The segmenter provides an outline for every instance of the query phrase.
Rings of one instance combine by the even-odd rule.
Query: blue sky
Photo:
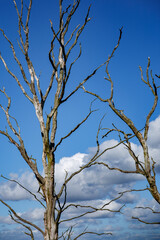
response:
[[[82,45],[82,56],[74,67],[70,81],[66,91],[66,95],[77,86],[77,84],[108,58],[117,42],[119,35],[119,30],[123,25],[123,32],[120,45],[109,65],[109,70],[115,86],[115,102],[134,122],[139,130],[144,127],[145,118],[152,104],[153,98],[146,86],[141,81],[140,77],[139,64],[145,74],[147,63],[147,58],[150,57],[153,74],[160,75],[160,0],[150,0],[81,0],[81,4],[72,23],[70,31],[76,26],[83,23],[88,6],[92,3],[90,14],[91,19],[79,40]],[[133,212],[133,206],[154,206],[156,210],[160,208],[147,193],[139,194],[127,193],[123,200],[110,207],[115,209],[125,202],[127,203],[122,215],[116,214],[111,215],[107,213],[88,217],[78,222],[78,229],[95,227],[101,230],[111,231],[115,234],[107,239],[149,239],[159,239],[160,234],[157,226],[147,226],[131,219],[134,214],[152,220],[158,217],[147,212]],[[102,126],[110,128],[114,122],[117,127],[126,129],[125,125],[111,112],[107,106],[96,101],[93,105],[93,109],[100,109],[90,117],[87,123],[58,149],[56,156],[56,167],[58,183],[57,189],[64,178],[64,168],[71,172],[85,162],[95,150],[96,143],[95,138],[100,119],[106,113]],[[146,187],[146,182],[136,176],[127,176],[117,173],[111,173],[102,168],[93,168],[72,182],[69,187],[69,201],[81,201],[87,203],[92,200],[94,204],[100,204],[100,201],[106,201],[115,195],[121,189],[122,191],[130,187]],[[38,75],[41,74],[41,84],[43,91],[48,84],[52,70],[48,60],[48,53],[52,37],[49,19],[51,19],[55,27],[57,23],[58,11],[58,0],[50,1],[34,0],[30,22],[30,55]],[[31,104],[25,99],[12,78],[6,72],[2,64],[0,62],[0,90],[5,86],[6,91],[12,100],[11,114],[17,118],[28,153],[38,159],[38,165],[42,172],[41,159],[41,142],[38,123]],[[28,168],[17,151],[4,137],[0,136],[0,174],[17,179],[27,186],[32,183],[31,190],[36,191],[38,186]],[[90,102],[94,99],[81,90],[59,111],[59,128],[57,134],[57,141],[85,117],[89,110]],[[19,212],[25,216],[31,218],[35,221],[40,221],[43,212],[40,208],[26,193],[16,186],[0,179],[0,197],[8,201]],[[15,45],[18,37],[17,20],[16,12],[12,1],[6,0],[1,0],[0,17],[0,26]],[[15,239],[28,239],[22,236],[22,229],[11,223],[9,219],[7,209],[0,204],[0,240]],[[150,133],[149,146],[154,159],[158,161],[160,142],[159,132],[160,128],[159,105],[157,111],[153,114]],[[104,80],[105,74],[105,66],[96,73],[98,74],[86,84],[86,88],[98,93],[107,98],[111,90]],[[128,165],[132,168],[132,163],[123,147],[105,154],[104,159],[123,167]],[[11,50],[1,34],[0,39],[0,51],[11,69],[20,75],[12,57]],[[110,136],[101,143],[102,148],[114,144],[117,138],[116,136]],[[5,128],[4,114],[0,110],[0,122],[1,130]],[[136,153],[142,154],[140,148],[134,141]],[[0,104],[5,105],[6,101],[1,93],[0,98]],[[72,58],[78,55],[78,46],[73,53]],[[52,103],[48,102],[46,113],[50,108]],[[87,235],[86,240],[94,238]],[[64,4],[72,2],[64,0]],[[94,191],[98,183],[98,190]],[[20,1],[17,0],[18,7]],[[71,213],[66,213],[66,217]]]

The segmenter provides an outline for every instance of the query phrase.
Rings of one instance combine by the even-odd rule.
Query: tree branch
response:
[[[44,236],[44,232],[39,227],[33,223],[19,216],[14,210],[14,209],[1,199],[0,198],[0,202],[4,204],[13,214],[19,221],[25,224],[25,223],[33,227],[38,230],[38,231],[42,233],[43,237]]]

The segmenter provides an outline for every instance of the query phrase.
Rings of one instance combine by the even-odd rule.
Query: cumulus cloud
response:
[[[155,120],[150,122],[149,128],[148,141],[149,151],[150,155],[156,163],[155,168],[158,173],[160,172],[160,163],[159,159],[160,153],[160,133],[159,135],[160,129],[160,116],[158,116]]]
[[[44,213],[44,209],[42,208],[34,208],[36,209],[31,209],[27,211],[21,212],[17,212],[18,215],[23,218],[30,221],[41,221],[43,218]],[[11,218],[10,216],[5,216],[1,217],[0,215],[0,223],[3,224],[3,223],[6,224],[13,224],[15,223]]]
[[[73,178],[67,186],[68,194],[68,201],[84,200],[88,200],[104,198],[108,196],[113,196],[117,193],[123,189],[126,190],[132,186],[133,186],[136,181],[143,180],[143,177],[135,174],[125,174],[115,171],[108,171],[107,168],[100,166],[95,166],[97,167],[92,167],[85,170],[81,173]],[[109,149],[111,148],[119,142],[113,139],[112,140],[104,141],[100,146],[100,151],[103,151],[104,149],[108,149],[97,161],[103,161],[111,167],[115,167],[120,168],[124,170],[135,170],[134,162],[130,156],[128,152],[123,145],[121,145],[113,149]],[[58,192],[64,181],[66,174],[70,175],[74,172],[80,169],[80,167],[87,163],[92,157],[95,153],[97,149],[96,147],[88,148],[88,153],[78,153],[72,156],[68,157],[63,157],[56,165],[56,186]],[[0,186],[0,198],[7,200],[14,200],[31,199],[31,197],[26,191],[16,184],[12,182],[3,182]],[[158,118],[150,123],[149,136],[148,140],[149,148],[150,153],[154,160],[157,160],[160,154],[160,148],[159,133],[158,129],[160,128],[160,115]],[[33,174],[29,172],[26,172],[19,176],[15,174],[11,174],[11,178],[16,180],[20,182],[24,187],[28,187],[33,192],[37,192],[38,188],[37,182]],[[141,147],[133,143],[132,144],[132,148],[141,161],[143,161],[143,156]],[[134,199],[133,195],[130,194],[128,200],[133,201]],[[160,168],[160,164],[157,164],[157,169]]]
[[[78,175],[73,177],[71,181],[67,185],[67,193],[68,201],[73,201],[99,199],[109,197],[114,197],[123,189],[124,191],[130,188],[136,181],[145,179],[143,177],[135,174],[126,174],[116,171],[109,171],[106,167],[98,165],[99,166],[93,166],[84,170]],[[68,177],[74,172],[78,170],[92,158],[97,149],[95,147],[89,149],[89,153],[87,154],[78,153],[70,157],[66,158],[62,158],[59,163],[56,164],[56,173],[57,191],[59,191],[64,181],[67,171]],[[112,167],[117,167],[126,170],[135,170],[134,163],[126,150],[121,144],[120,146],[114,149],[108,151],[100,157],[99,161],[103,161],[108,164]],[[101,151],[105,149],[110,148],[118,143],[114,140],[110,140],[102,143],[100,147]],[[133,147],[137,153],[140,153],[140,148],[133,143]],[[133,201],[133,197],[131,198],[127,198],[128,201]]]
[[[4,200],[14,200],[12,201],[22,200],[31,199],[32,197],[26,190],[21,187],[16,183],[11,181],[4,181],[6,182],[2,182],[0,186],[0,198]],[[23,186],[32,192],[37,192],[38,188],[38,184],[35,178],[33,173],[29,172],[25,172],[20,176],[16,175],[18,174],[11,173],[10,175],[10,179],[13,179],[20,183]]]
[[[159,132],[160,134],[160,116],[158,116],[155,120],[151,121],[149,127],[149,132],[148,143],[150,147],[155,149],[156,147],[157,149],[160,148],[160,137]]]
[[[72,179],[67,185],[67,204],[74,203],[84,205],[101,206],[117,196],[119,192],[122,192],[127,190],[133,188],[136,183],[144,180],[144,177],[134,174],[124,174],[117,171],[111,171],[103,166],[99,165],[86,169]],[[70,176],[73,172],[77,171],[92,158],[96,151],[96,147],[88,148],[88,153],[78,153],[69,157],[64,157],[57,163],[55,168],[56,180],[56,186],[57,192],[59,191],[64,182],[66,175]],[[106,151],[97,161],[103,161],[111,167],[116,167],[125,170],[135,170],[134,163],[129,154],[123,145],[121,145],[116,148]],[[31,195],[26,192],[25,190],[15,183],[8,181],[6,181],[0,184],[0,198],[4,200],[11,200],[15,201],[18,200],[33,199]],[[136,193],[129,192],[124,194],[122,198],[106,207],[112,210],[117,210],[125,203],[133,204],[137,206],[145,207],[147,206],[151,207],[155,210],[160,211],[159,206],[154,200],[147,201],[140,199],[138,194]],[[155,160],[159,160],[160,150],[160,139],[159,135],[160,125],[160,116],[156,120],[151,122],[150,126],[148,142],[150,154]],[[148,222],[156,221],[160,216],[156,214],[152,214],[151,210],[147,209],[135,209],[127,207],[124,213],[129,224],[129,229],[137,229],[139,225],[136,220],[131,220],[132,216],[139,217]],[[36,180],[31,172],[25,172],[20,176],[12,173],[10,177],[16,180],[33,192],[36,193],[38,189],[38,185]],[[107,211],[100,211],[90,215],[86,215],[83,220],[77,220],[78,224],[82,227],[84,223],[95,225],[97,220],[100,225],[99,219],[111,219],[116,216],[115,213]],[[29,210],[28,212],[18,213],[23,217],[34,221],[38,221],[43,218],[43,214],[44,210],[40,208],[36,208],[33,210]],[[78,214],[82,214],[86,209],[78,207],[73,207],[64,213],[63,219],[70,218]],[[109,149],[118,143],[116,140],[112,139],[111,140],[105,141],[100,145],[100,150]],[[143,161],[143,156],[141,147],[133,142],[132,144],[132,148],[141,161]],[[0,217],[0,222],[4,224],[11,223],[9,217]],[[121,238],[118,236],[114,239],[125,239],[122,233]],[[66,227],[71,225],[66,222],[62,226]],[[138,239],[138,232],[136,237],[132,239]],[[148,229],[144,225],[143,228]],[[63,196],[61,200],[63,202]]]
[[[80,201],[98,199],[102,199],[108,197],[114,197],[123,190],[129,189],[135,182],[139,180],[144,180],[141,176],[134,174],[124,174],[117,171],[109,171],[106,167],[98,165],[86,169],[79,174],[73,177],[71,181],[67,185],[67,201]],[[79,170],[81,166],[87,163],[91,158],[96,150],[96,148],[90,148],[88,154],[78,153],[70,157],[65,157],[61,159],[58,164],[57,162],[55,167],[56,181],[56,188],[58,192],[63,184],[67,172],[68,176],[69,176],[74,172]],[[114,149],[108,151],[98,160],[108,163],[111,167],[114,166],[121,168],[125,170],[127,169],[134,170],[134,164],[129,155],[122,145],[120,146]],[[13,182],[8,181],[1,184],[0,187],[0,198],[7,200],[17,200],[30,199],[33,197],[17,184]],[[11,178],[21,183],[24,187],[29,188],[30,191],[36,193],[38,189],[38,184],[33,174],[29,172],[25,172],[20,176],[12,173]],[[109,140],[111,141],[106,141],[101,144],[101,151],[114,145],[118,142],[114,140]],[[125,199],[128,201],[133,201],[134,197]],[[140,147],[133,146],[138,152]]]
[[[26,212],[21,213],[19,214],[21,217],[30,221],[35,221],[43,219],[44,213],[44,209],[42,208],[34,208],[36,209],[32,209]]]
[[[98,157],[98,161],[102,161],[106,163],[111,167],[115,167],[119,168],[123,170],[130,171],[135,171],[135,166],[134,162],[125,146],[122,144],[118,146],[117,146],[119,142],[116,140],[113,139],[105,141],[100,145],[100,152],[101,152],[105,151],[103,155],[99,158]],[[140,161],[143,161],[142,151],[141,147],[133,143],[131,143],[131,147],[132,149],[139,158]],[[89,153],[87,157],[86,156],[86,161],[94,155],[97,149],[96,147],[91,147],[93,148],[89,148]],[[107,150],[107,151],[104,150],[108,149]],[[116,146],[118,147],[113,147]],[[133,174],[132,177],[133,179]]]

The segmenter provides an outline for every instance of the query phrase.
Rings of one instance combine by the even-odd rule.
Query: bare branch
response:
[[[99,157],[97,157],[100,150],[99,139],[99,135],[101,128],[101,123],[103,119],[104,118],[102,118],[99,124],[98,130],[97,131],[96,140],[97,148],[96,152],[92,158],[88,161],[89,162],[80,167],[80,169],[72,173],[69,177],[65,179],[64,183],[61,188],[57,196],[58,196],[59,199],[62,194],[65,186],[73,177],[74,177],[84,170],[92,165],[92,163]]]
[[[74,35],[74,34],[80,26],[80,23],[73,31],[71,34],[70,38],[68,40],[65,45],[65,48],[68,44],[72,39]]]
[[[149,188],[146,188],[142,189],[132,189],[121,192],[118,193],[122,195],[123,195],[123,194],[131,192],[138,192],[145,191],[149,191]]]
[[[97,208],[89,205],[85,206],[87,205],[74,204],[70,204],[66,206],[63,210],[63,211],[71,207],[73,207],[78,208],[78,207],[82,208],[91,209],[87,211],[87,210],[83,213],[79,215],[77,215],[71,218],[65,219],[60,221],[60,223],[65,222],[71,221],[76,219],[80,218],[89,214],[94,214],[92,213],[104,211],[115,213],[121,213],[121,209],[125,206],[123,204],[119,209],[115,210],[112,210],[108,208],[105,207],[108,206],[113,202],[114,202],[122,197],[123,194],[119,194],[119,196],[113,199],[106,203],[102,206]]]
[[[80,234],[75,238],[73,239],[75,240],[82,236],[86,234],[91,234],[99,236],[108,235],[112,235],[112,233],[111,232],[107,233],[99,233],[93,232],[85,231]]]
[[[44,179],[43,178],[39,173],[37,167],[37,165],[35,161],[33,162],[31,158],[28,155],[24,145],[23,139],[21,137],[20,132],[20,128],[16,119],[10,116],[9,112],[11,103],[11,101],[10,97],[6,94],[5,89],[3,90],[4,91],[0,90],[6,97],[8,101],[8,105],[6,111],[0,104],[0,106],[4,112],[6,116],[7,122],[10,128],[14,135],[18,138],[19,144],[9,135],[7,131],[6,132],[1,130],[0,129],[0,133],[7,137],[10,141],[12,143],[16,146],[23,158],[32,170],[34,173],[39,183],[42,184],[44,183]],[[14,119],[18,128],[18,133],[16,130],[13,126],[10,120],[10,118]]]
[[[32,229],[28,226],[22,222],[17,220],[17,219],[13,217],[12,213],[9,209],[9,214],[11,218],[14,222],[19,224],[26,228],[28,230],[29,230],[30,233],[24,232],[25,234],[30,236],[32,240],[34,240],[34,237]]]
[[[134,208],[141,209],[148,209],[152,211],[152,213],[160,214],[160,212],[158,212],[149,207],[136,207]]]
[[[120,32],[118,41],[117,45],[114,48],[111,54],[108,58],[106,62],[105,61],[106,65],[106,71],[108,78],[104,78],[107,80],[111,83],[111,95],[109,99],[103,99],[97,94],[90,91],[87,91],[83,85],[83,91],[84,90],[87,94],[88,92],[91,96],[92,95],[100,100],[100,101],[105,102],[112,102],[113,100],[113,83],[110,76],[108,69],[108,66],[110,61],[114,54],[114,53],[119,46],[122,35],[122,32],[123,26],[120,30]],[[82,83],[84,84],[86,82]]]
[[[146,142],[148,137],[149,123],[150,119],[155,110],[157,106],[158,98],[157,92],[157,88],[155,84],[154,79],[152,75],[152,71],[151,70],[151,75],[153,87],[151,85],[149,79],[149,71],[150,63],[150,59],[148,56],[148,63],[146,71],[147,80],[145,81],[143,77],[143,74],[142,69],[140,66],[139,68],[141,72],[141,80],[151,89],[152,93],[154,96],[154,102],[152,107],[148,115],[147,115],[145,128],[144,137],[144,138]]]
[[[137,217],[132,217],[132,219],[135,219],[139,221],[140,222],[147,224],[160,224],[160,222],[148,222],[141,219]]]
[[[33,227],[38,230],[38,231],[42,233],[43,236],[44,234],[44,233],[38,226],[31,222],[19,216],[14,210],[14,209],[1,199],[0,198],[0,202],[4,204],[13,214],[18,220],[25,224],[27,224]]]
[[[75,89],[75,90],[72,91],[66,98],[61,101],[62,103],[66,101],[75,93],[83,86],[83,84],[87,82],[90,78],[96,74],[97,70],[98,70],[107,63],[105,62],[99,66],[89,75],[80,83],[79,84]]]
[[[13,182],[17,184],[31,195],[35,198],[35,200],[39,202],[45,209],[47,207],[38,199],[36,195],[29,190],[17,181],[13,179],[8,179],[10,178],[4,177],[1,173],[1,177],[11,182]]]
[[[66,60],[67,59],[71,52],[71,51],[77,43],[78,40],[80,36],[83,31],[83,30],[86,25],[90,20],[90,18],[88,18],[90,10],[90,7],[92,6],[89,6],[87,14],[85,20],[84,24],[83,24],[77,32],[76,35],[74,43],[73,43],[67,52],[66,56]]]
[[[96,111],[97,110],[90,110],[90,111],[87,115],[80,123],[75,126],[77,127],[75,127],[65,136],[61,138],[59,142],[55,145],[54,150],[55,152],[57,148],[60,144],[61,144],[63,140],[71,136],[71,134],[75,132],[83,123],[85,123],[92,113]]]
[[[19,67],[22,74],[24,80],[29,87],[30,85],[28,81],[24,70],[22,65],[16,55],[16,54],[13,44],[8,38],[2,29],[0,29],[0,30],[5,38],[8,42],[9,43],[12,50],[13,56]]]
[[[28,95],[23,87],[17,77],[8,67],[4,59],[0,53],[0,58],[2,61],[7,71],[16,81],[23,93],[29,100],[32,104],[33,102],[32,98],[28,97],[30,96]]]
[[[105,207],[110,205],[112,203],[116,201],[122,197],[122,195],[126,192],[122,192],[120,193],[119,194],[119,195],[111,200],[100,207],[97,208],[90,205],[85,205],[75,204],[73,203],[69,204],[66,206],[65,207],[63,210],[64,211],[71,207],[75,207],[75,208],[79,207],[82,208],[86,208],[90,209],[94,211],[101,211],[103,210],[111,212],[121,212],[121,209],[125,206],[123,205],[117,210],[106,209]]]
[[[113,170],[117,170],[121,172],[128,173],[138,173],[144,175],[150,185],[150,191],[155,200],[159,203],[160,203],[160,194],[158,191],[156,183],[154,167],[154,163],[153,161],[152,168],[152,169],[154,176],[152,176],[151,171],[150,160],[147,143],[147,139],[149,126],[149,121],[156,108],[158,99],[157,90],[157,88],[155,84],[154,79],[151,72],[152,81],[153,87],[151,85],[149,81],[149,74],[148,74],[150,63],[150,58],[148,58],[148,63],[146,72],[147,78],[146,82],[145,79],[144,81],[142,70],[140,66],[141,74],[141,78],[144,83],[148,85],[152,92],[155,98],[154,97],[154,102],[152,107],[146,119],[145,129],[144,134],[144,138],[143,135],[138,130],[132,120],[130,119],[125,115],[123,110],[120,110],[116,108],[113,100],[113,82],[110,76],[108,69],[108,65],[115,51],[118,47],[119,46],[122,34],[122,29],[121,27],[119,37],[117,45],[116,45],[111,54],[108,58],[106,65],[106,70],[107,78],[104,79],[108,80],[111,84],[111,93],[110,98],[106,99],[102,99],[98,94],[88,91],[83,87],[84,91],[94,96],[100,100],[102,102],[108,102],[109,106],[113,111],[132,131],[135,136],[139,142],[143,150],[144,159],[144,163],[145,167],[142,165],[134,153],[131,148],[131,146],[128,140],[128,136],[123,133],[126,140],[125,146],[126,146],[128,150],[130,155],[131,155],[135,162],[136,167],[136,171],[125,171],[116,167],[112,168],[109,167],[108,164],[101,162],[96,162],[92,163],[92,165],[97,164],[101,164],[107,167],[108,169]],[[113,131],[109,131],[108,133],[112,132]]]
[[[71,72],[72,67],[76,61],[80,58],[82,50],[81,52],[81,43],[80,45],[80,51],[78,56],[70,65],[66,78],[65,82],[67,83],[68,80]]]

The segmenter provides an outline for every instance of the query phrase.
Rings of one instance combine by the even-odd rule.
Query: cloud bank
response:
[[[103,166],[98,165],[97,167],[93,166],[83,171],[71,180],[67,185],[67,199],[68,203],[74,203],[86,205],[101,206],[117,196],[118,196],[118,193],[133,188],[135,184],[139,183],[141,185],[144,179],[143,177],[136,174],[124,174],[117,171],[110,171]],[[132,219],[132,216],[139,217],[146,221],[152,222],[158,220],[160,215],[151,214],[151,210],[147,209],[134,209],[135,206],[139,206],[144,207],[148,206],[160,211],[159,205],[157,205],[155,201],[150,199],[146,201],[143,197],[135,193],[129,193],[129,192],[116,202],[114,202],[108,206],[109,209],[116,210],[120,208],[124,203],[130,205],[124,209],[124,214],[130,230],[139,229],[139,231],[142,227],[147,231],[155,229],[155,236],[157,236],[157,226],[147,228],[147,226],[138,222],[138,221]],[[88,162],[96,151],[96,147],[88,148],[88,153],[76,153],[75,155],[68,157],[64,157],[57,163],[55,168],[56,178],[56,187],[58,193],[64,181],[67,171],[68,177],[82,166]],[[98,160],[100,161],[104,161],[111,167],[117,167],[126,170],[135,170],[134,163],[123,145],[118,146],[118,147],[108,151]],[[3,181],[0,186],[0,198],[6,201],[33,200],[33,197],[17,184],[9,181]],[[160,167],[160,162],[158,162],[160,154],[160,138],[159,134],[160,126],[160,115],[158,118],[150,123],[150,128],[149,133],[148,144],[151,157],[157,162],[156,169],[159,173]],[[10,174],[10,178],[20,182],[24,187],[29,188],[30,191],[37,194],[38,184],[34,176],[31,172],[25,172],[19,176],[16,174]],[[81,220],[77,221],[82,228],[87,221],[89,225],[98,222],[95,226],[99,223],[101,226],[101,222],[98,219],[117,219],[117,215],[115,213],[104,211],[106,212],[96,212],[91,215],[87,215]],[[33,210],[27,210],[19,214],[27,219],[31,219],[34,221],[38,221],[43,218],[43,211],[40,207]],[[63,215],[63,219],[71,218],[77,214],[82,214],[84,210],[81,208],[76,209],[73,207]],[[100,146],[101,151],[112,146],[117,144],[116,140],[113,139],[103,142]],[[132,148],[143,162],[142,148],[138,145],[132,142]],[[11,224],[9,217],[0,217],[0,224]],[[104,231],[107,226],[113,225],[107,222],[105,227],[102,223],[102,230]],[[62,225],[64,227],[70,226],[68,222]],[[138,232],[134,239],[138,239]],[[116,239],[122,239],[119,235]],[[151,236],[151,240],[157,237]],[[87,235],[87,240],[91,239]],[[2,239],[0,234],[0,240]]]

